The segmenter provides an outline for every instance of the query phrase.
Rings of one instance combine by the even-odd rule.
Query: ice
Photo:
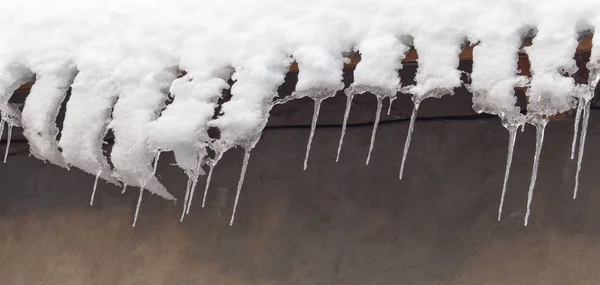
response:
[[[306,91],[297,91],[291,96],[295,96],[298,98],[306,97],[307,96],[314,100],[314,104],[313,115],[311,124],[311,128],[308,141],[307,143],[305,157],[304,161],[303,170],[306,170],[308,166],[308,161],[315,132],[322,102],[326,99],[332,97],[337,93],[337,89],[313,89]]]
[[[6,145],[4,157],[4,161],[2,162],[6,163],[9,152],[11,140],[12,132],[12,125],[8,124],[8,128],[7,135]]]
[[[581,133],[579,139],[579,148],[575,181],[573,199],[576,199],[578,193],[580,172],[582,167],[582,159],[583,161],[585,143],[589,121],[591,102],[592,98],[594,98],[595,90],[597,87],[598,80],[600,80],[598,73],[598,69],[596,64],[589,64],[588,67],[590,71],[589,76],[589,80],[587,85],[575,85],[575,95],[578,99],[578,113],[581,108],[582,124]]]
[[[188,177],[187,183],[186,185],[186,189],[183,206],[181,215],[180,220],[180,222],[182,222],[184,218],[188,204],[191,187],[191,178]]]
[[[370,161],[372,151],[374,147],[375,139],[380,119],[383,103],[383,99],[381,96],[377,96],[377,108],[375,120],[370,143],[369,150],[366,162],[365,164],[368,165]]]
[[[152,174],[155,175],[156,173],[157,168],[158,166],[158,162],[160,157],[161,151],[158,151],[155,156],[154,161],[153,169]]]
[[[396,96],[397,91],[401,85],[400,78],[398,72],[403,66],[401,61],[405,58],[405,54],[410,48],[405,42],[409,41],[407,37],[394,34],[386,28],[380,26],[377,19],[375,24],[379,29],[370,31],[369,35],[365,37],[357,47],[361,55],[361,60],[354,71],[354,80],[352,84],[346,91],[347,95],[370,93],[377,97],[377,111],[368,154],[366,164],[368,166],[374,145],[382,107],[383,101],[386,97],[390,99],[390,103]],[[343,137],[343,133],[340,142],[340,150]],[[345,125],[342,132],[345,133]],[[347,121],[346,114],[344,120]],[[350,108],[349,104],[346,108]]]
[[[392,105],[396,98],[394,97],[395,98],[391,98],[390,97],[389,102],[387,113],[388,117],[390,115],[392,107]]]
[[[5,122],[8,129],[7,132],[7,138],[5,151],[4,158],[4,163],[6,163],[9,152],[11,142],[12,134],[12,127],[22,127],[21,120],[21,113],[16,105],[17,104],[7,103],[1,108],[2,114],[2,118],[0,121],[0,138],[2,134],[4,129],[4,124]]]
[[[577,104],[577,108],[576,115],[574,120],[573,135],[571,151],[571,155],[570,157],[572,161],[574,159],[577,143],[578,133],[580,120],[583,108],[584,108],[585,103],[580,99]]]
[[[347,123],[349,118],[351,107],[352,102],[355,94],[346,92],[347,100],[344,115],[342,127],[341,134],[338,146],[336,158],[336,162],[338,162],[340,157],[341,149],[343,144],[347,126]]]
[[[354,80],[347,93],[348,98],[336,160],[340,157],[353,96],[367,92],[377,96],[378,103],[367,163],[373,150],[384,97],[390,98],[389,113],[400,82],[398,72],[409,46],[414,46],[418,53],[416,84],[403,89],[415,102],[404,150],[400,172],[402,177],[420,103],[427,98],[444,96],[460,86],[459,55],[466,40],[475,45],[471,87],[474,110],[504,117],[517,116],[513,88],[519,86],[528,86],[528,114],[544,118],[573,108],[574,80],[567,76],[577,71],[573,59],[579,32],[600,26],[600,1],[582,0],[575,5],[569,1],[517,0],[513,1],[467,0],[450,1],[426,0],[419,2],[382,0],[320,1],[178,1],[167,4],[156,1],[115,0],[111,1],[31,0],[27,1],[7,1],[0,8],[0,128],[22,125],[34,156],[61,166],[73,166],[116,184],[120,181],[133,186],[141,186],[140,203],[144,189],[174,200],[155,176],[158,151],[173,151],[178,166],[184,170],[190,180],[184,211],[189,211],[202,164],[208,164],[209,170],[203,201],[204,205],[212,173],[218,158],[206,163],[207,147],[221,155],[232,148],[241,147],[249,154],[261,136],[277,93],[291,62],[296,60],[300,72],[295,92],[276,103],[306,97],[316,101],[304,165],[306,169],[321,103],[343,88],[342,75],[345,54],[359,51],[361,59],[354,72]],[[525,48],[531,62],[532,81],[516,76],[517,56],[523,36],[531,29],[537,31],[532,46]],[[15,89],[34,78],[38,79],[26,102],[22,118],[8,102]],[[56,142],[56,115],[70,85],[72,89],[60,141]],[[111,156],[113,168],[103,154],[103,142],[110,128],[116,136]],[[511,125],[503,194],[506,188],[516,130]],[[599,37],[594,37],[591,63],[600,63]],[[220,104],[219,100],[230,79],[233,83],[230,101]],[[589,114],[581,104],[578,112],[587,127]],[[209,137],[207,130],[212,127],[219,128],[220,138]],[[578,173],[583,155],[583,143],[578,153]],[[164,108],[169,91],[174,101]],[[238,197],[246,168],[244,164],[238,191]],[[579,138],[582,143],[586,137],[583,130]]]
[[[415,101],[413,109],[410,120],[409,127],[407,135],[405,142],[402,159],[401,166],[399,174],[399,179],[402,180],[404,172],[404,168],[407,156],[411,141],[412,135],[414,129],[414,125],[416,120],[418,110],[420,103],[419,101]]]
[[[1,128],[0,137],[3,132],[5,122],[8,128],[8,134],[4,158],[4,163],[6,163],[11,141],[12,131],[12,126],[21,127],[21,114],[14,104],[7,103],[15,91],[23,84],[33,79],[33,75],[30,70],[20,65],[10,64],[1,61],[0,58],[0,130]]]
[[[5,123],[5,121],[4,120],[0,120],[0,139],[1,139],[4,133]]]
[[[95,178],[94,182],[93,189],[90,200],[90,206],[93,206],[95,195],[96,193],[98,180],[100,176],[101,172],[100,170],[96,175]]]
[[[202,208],[206,207],[205,206],[208,190],[209,189],[212,177],[213,171],[217,164],[220,160],[222,157],[223,153],[219,152],[218,152],[216,153],[215,154],[215,158],[211,159],[208,163],[209,168],[209,172],[207,176],[205,187],[204,196],[203,194]]]
[[[232,226],[234,222],[238,204],[242,186],[244,181],[245,176],[249,161],[250,157],[251,150],[245,150],[244,155],[242,167],[237,187],[236,195],[235,199],[231,218],[230,222],[230,226]]]
[[[461,85],[461,73],[458,69],[459,61],[459,56],[464,38],[461,32],[457,32],[455,24],[449,25],[442,32],[430,33],[426,31],[414,34],[414,45],[419,54],[418,62],[419,66],[415,77],[416,85],[403,87],[402,89],[413,95],[414,108],[411,117],[408,133],[406,138],[399,176],[402,180],[406,160],[413,132],[419,106],[424,99],[431,98],[440,98],[447,94],[452,95],[455,88]]]
[[[125,183],[124,182],[123,187],[121,193],[121,194],[125,194],[126,190],[128,185]]]
[[[518,127],[511,126],[507,128],[509,132],[509,141],[508,148],[507,159],[504,178],[500,203],[498,213],[498,221],[501,221],[502,211],[504,202],[504,198],[506,193],[508,179],[510,174],[510,169],[512,161],[514,148]]]
[[[193,199],[195,190],[198,180],[200,174],[200,170],[204,159],[203,157],[198,157],[197,159],[197,163],[196,168],[194,172],[189,174],[190,179],[192,180],[191,189],[189,200],[187,204],[186,214],[190,214],[189,213]]]
[[[508,130],[509,134],[509,139],[505,172],[500,203],[498,213],[498,221],[502,220],[501,219],[504,201],[505,195],[507,190],[507,186],[512,162],[516,137],[519,127],[525,123],[524,118],[521,114],[517,114],[517,116],[504,116],[502,119],[502,123],[504,127]]]
[[[12,132],[12,127],[22,127],[21,122],[21,113],[15,104],[7,103],[0,109],[2,112],[2,118],[0,121],[0,136],[1,138],[4,128],[4,124],[5,122],[8,129],[7,132],[7,136],[5,152],[4,157],[4,163],[6,163],[9,152],[11,142]]]
[[[241,65],[233,65],[235,72],[232,78],[235,82],[231,90],[231,100],[222,104],[221,115],[207,125],[218,128],[220,132],[220,137],[214,141],[210,142],[210,147],[216,154],[217,161],[213,161],[210,167],[214,167],[223,154],[230,149],[237,146],[245,149],[245,155],[239,182],[230,225],[233,225],[238,202],[251,151],[257,144],[267,123],[270,111],[273,106],[272,102],[277,95],[277,89],[284,81],[286,75],[292,60],[284,54],[275,51],[267,52],[272,47],[263,47],[254,45],[260,49],[250,56],[249,62]],[[210,181],[206,180],[205,197]]]
[[[529,219],[531,211],[531,205],[533,197],[533,193],[536,183],[539,164],[543,143],[545,128],[549,120],[548,118],[538,114],[534,114],[528,119],[528,123],[532,124],[536,129],[536,143],[535,152],[532,171],[530,183],[528,192],[527,209],[526,214],[524,220],[524,226],[527,226]]]
[[[137,222],[139,212],[142,200],[144,188],[142,187],[140,187],[140,192],[137,203],[135,211],[134,220],[132,226],[133,227],[135,227]]]
[[[391,91],[376,87],[360,86],[353,85],[344,91],[347,97],[346,109],[345,110],[341,134],[337,152],[336,161],[338,163],[344,139],[351,107],[351,103],[354,96],[359,94],[370,93],[375,95],[377,99],[377,108],[371,140],[369,151],[366,163],[368,165],[374,145],[377,128],[379,124],[383,102],[384,98],[389,97],[391,101],[395,96],[396,91],[394,90]]]
[[[536,19],[537,33],[531,46],[525,48],[530,60],[532,76],[530,86],[527,91],[528,101],[528,122],[536,127],[536,148],[530,185],[528,194],[527,209],[524,225],[527,226],[531,210],[531,204],[536,181],[545,128],[550,116],[572,109],[575,105],[573,96],[575,89],[574,78],[562,76],[564,73],[573,74],[578,70],[573,57],[578,45],[578,23],[574,18],[580,17],[584,10],[579,10],[583,7],[564,7],[564,10],[550,9],[546,6],[541,8],[547,16]],[[561,16],[566,11],[570,12],[568,17]]]
[[[579,103],[584,104],[582,128],[581,133],[579,145],[579,149],[578,156],[576,173],[574,190],[573,199],[576,199],[578,190],[580,173],[581,169],[584,152],[585,143],[587,132],[590,113],[591,100],[586,99]]]
[[[578,113],[581,105],[582,107],[583,124],[580,136],[578,156],[573,199],[576,199],[578,193],[580,172],[582,167],[582,162],[584,154],[584,149],[588,126],[591,106],[591,100],[600,93],[600,90],[598,86],[600,79],[599,64],[595,62],[589,62],[588,64],[589,74],[588,85],[576,85],[575,92],[579,100]],[[597,53],[592,52],[592,56]],[[574,134],[574,141],[576,138]]]
[[[269,54],[262,51],[252,56],[251,65],[234,66],[235,72],[232,78],[237,81],[231,88],[232,99],[222,105],[221,116],[210,122],[208,126],[220,128],[220,137],[209,145],[215,152],[218,160],[228,150],[237,146],[245,150],[244,162],[237,188],[237,193],[230,225],[233,225],[236,210],[251,150],[256,146],[267,123],[273,100],[277,95],[277,89],[284,81],[285,75],[291,63],[291,59],[282,54],[275,52]],[[210,182],[207,180],[205,196]],[[216,165],[216,161],[211,164],[212,169]]]
[[[307,169],[311,146],[314,135],[322,101],[335,95],[338,90],[342,90],[344,86],[342,82],[342,70],[344,62],[341,49],[338,53],[333,53],[328,49],[324,49],[316,45],[309,45],[298,49],[292,54],[298,63],[299,72],[298,81],[295,91],[290,95],[290,99],[298,99],[306,97],[311,98],[314,102],[314,107],[310,133],[307,145],[303,169]],[[326,39],[320,39],[320,43],[324,43]],[[349,116],[349,108],[347,111]]]
[[[321,102],[322,104],[322,99],[317,99],[315,100],[314,101],[314,108],[312,121],[311,125],[311,129],[308,141],[306,148],[306,150],[303,169],[306,170],[308,165],[308,161],[312,143],[313,139],[320,110]]]
[[[493,14],[492,18],[483,16],[475,21],[475,27],[470,36],[471,40],[480,42],[473,49],[473,69],[470,76],[471,84],[466,86],[473,94],[473,110],[479,113],[487,113],[497,115],[501,118],[502,124],[508,131],[509,135],[508,146],[504,178],[498,211],[498,221],[501,220],[503,207],[512,161],[517,132],[519,127],[525,125],[525,118],[520,112],[520,108],[515,106],[517,101],[514,92],[514,87],[525,87],[528,83],[526,78],[522,76],[517,76],[518,62],[518,52],[522,43],[523,32],[516,22],[505,22],[509,19],[499,14]],[[490,21],[496,22],[505,27],[501,30],[491,29],[483,23]]]

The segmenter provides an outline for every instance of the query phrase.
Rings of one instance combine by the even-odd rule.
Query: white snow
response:
[[[208,165],[211,173],[223,153],[237,146],[245,150],[245,157],[235,202],[236,207],[250,154],[259,140],[290,64],[295,60],[300,70],[295,92],[277,103],[309,96],[315,103],[304,165],[306,169],[322,101],[343,90],[342,75],[345,54],[358,51],[362,59],[354,71],[354,82],[346,92],[349,99],[343,121],[346,126],[353,95],[369,92],[377,96],[378,103],[367,163],[374,145],[383,99],[393,100],[401,83],[398,73],[406,53],[412,45],[419,54],[416,85],[401,89],[412,96],[415,106],[406,140],[400,176],[403,172],[419,106],[423,99],[444,96],[463,84],[458,66],[460,52],[467,42],[474,45],[470,88],[474,94],[474,110],[499,115],[509,130],[525,122],[515,105],[514,86],[528,87],[530,121],[543,131],[540,119],[573,108],[576,91],[573,79],[568,76],[577,70],[573,59],[580,32],[600,26],[600,2],[595,0],[572,1],[562,0],[455,0],[394,1],[390,0],[220,1],[98,0],[81,1],[69,0],[0,0],[0,113],[9,128],[21,125],[21,114],[8,101],[15,89],[25,82],[37,80],[23,109],[22,124],[34,157],[65,167],[76,167],[110,182],[136,186],[168,199],[175,199],[156,178],[154,162],[160,152],[173,151],[178,164],[190,179],[183,213],[189,212],[198,176],[203,174],[202,165]],[[517,56],[524,35],[531,30],[536,31],[532,46],[525,48],[531,62],[532,80],[517,76]],[[590,88],[600,77],[600,37],[595,37],[590,66],[591,71]],[[58,131],[55,121],[68,87],[72,88],[60,141],[56,141]],[[102,149],[104,137],[111,128],[116,140],[110,158],[112,168]],[[229,101],[219,105],[219,100],[230,79],[234,82]],[[212,139],[207,132],[210,127],[218,128],[221,136]],[[216,159],[207,158],[207,147],[216,153]],[[170,94],[174,101],[165,108],[165,102]],[[541,140],[535,159],[539,164]],[[508,180],[510,160],[508,156],[506,174]],[[343,127],[338,157],[345,131]],[[583,136],[579,156],[583,156]],[[205,186],[204,201],[209,186]]]
[[[66,163],[58,149],[58,144],[57,137],[59,130],[55,123],[62,103],[65,98],[68,89],[72,83],[75,73],[73,68],[66,67],[57,70],[36,72],[36,80],[30,91],[26,99],[22,115],[22,123],[24,127],[24,135],[28,140],[30,147],[30,152],[38,159],[45,160],[62,167],[66,167]]]

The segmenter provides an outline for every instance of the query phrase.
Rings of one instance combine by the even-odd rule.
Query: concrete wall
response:
[[[593,111],[578,200],[571,200],[575,165],[568,157],[573,121],[556,121],[548,126],[530,224],[526,229],[523,224],[534,145],[534,129],[529,125],[524,133],[519,133],[503,220],[496,222],[506,154],[507,133],[496,119],[475,120],[421,121],[417,123],[404,180],[397,179],[407,122],[381,124],[370,166],[364,165],[371,133],[371,126],[352,127],[348,131],[340,163],[334,162],[340,128],[321,128],[317,130],[307,172],[301,170],[309,128],[267,129],[252,155],[234,227],[228,225],[242,158],[241,151],[229,151],[215,171],[206,209],[201,209],[199,198],[195,199],[191,214],[180,224],[181,202],[176,205],[151,195],[145,195],[137,227],[130,228],[139,191],[132,189],[122,196],[119,188],[100,183],[94,207],[88,205],[94,178],[75,169],[67,171],[22,154],[9,157],[8,163],[0,166],[0,284],[208,284],[213,285],[262,284],[525,284],[600,284],[600,178],[595,160],[600,156],[600,113]],[[308,99],[277,107],[271,125],[309,124],[312,106]],[[463,115],[471,113],[468,95],[458,95],[440,100],[425,101],[422,114]],[[166,154],[161,157],[159,176],[172,193],[182,200],[187,177],[173,164],[172,156]],[[353,122],[371,121],[375,110],[373,96],[357,97],[352,115]],[[340,124],[345,98],[339,96],[323,105],[321,123]],[[391,118],[403,118],[410,107],[406,98],[396,104]],[[204,184],[202,179],[196,192],[201,194]]]

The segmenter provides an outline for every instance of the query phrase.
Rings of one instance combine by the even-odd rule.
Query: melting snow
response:
[[[96,176],[91,200],[92,204],[99,178],[118,185],[140,187],[140,193],[134,219],[135,227],[144,189],[167,199],[176,200],[155,176],[160,152],[172,151],[178,164],[188,177],[181,218],[190,211],[196,185],[205,165],[209,168],[202,204],[204,208],[214,168],[225,152],[238,146],[245,152],[231,220],[233,224],[251,152],[258,142],[274,105],[305,97],[312,99],[315,104],[304,164],[306,170],[322,102],[345,88],[341,81],[345,53],[358,52],[362,57],[354,72],[354,81],[346,91],[347,101],[336,159],[339,160],[353,98],[356,94],[371,93],[378,101],[366,164],[370,162],[384,99],[389,98],[390,108],[402,83],[398,73],[407,52],[414,47],[419,55],[415,86],[402,87],[401,92],[411,94],[414,104],[401,162],[400,179],[404,171],[419,106],[425,98],[441,98],[463,84],[458,66],[460,52],[467,43],[473,45],[473,71],[470,75],[474,111],[498,115],[509,132],[508,152],[499,213],[500,219],[518,127],[527,122],[537,127],[537,140],[525,224],[529,217],[545,129],[549,116],[572,109],[576,98],[578,103],[571,157],[574,157],[579,135],[579,148],[574,196],[577,192],[592,93],[600,76],[600,37],[595,37],[589,68],[592,72],[588,86],[576,86],[570,75],[577,71],[573,58],[580,33],[600,26],[600,1],[532,0],[497,1],[489,0],[427,1],[355,0],[259,1],[175,0],[167,4],[163,1],[110,0],[106,1],[42,0],[18,1],[3,0],[0,10],[0,129],[8,128],[7,157],[12,127],[22,127],[35,157],[66,168],[76,167]],[[292,61],[297,61],[300,72],[295,91],[290,97],[274,99]],[[524,37],[534,34],[533,46],[524,48],[531,62],[532,79],[517,75],[517,61]],[[22,113],[9,100],[17,87],[36,78]],[[515,106],[514,87],[526,87],[529,100],[527,117]],[[69,88],[71,92],[60,140],[55,120]],[[109,164],[103,152],[104,138],[111,129],[115,136]],[[230,88],[229,80],[233,81],[230,100],[220,104],[222,91]],[[219,129],[219,137],[211,137],[207,131],[212,127]],[[208,158],[209,151],[216,153],[214,158]],[[165,107],[170,95],[173,101]],[[579,134],[580,117],[583,125]]]

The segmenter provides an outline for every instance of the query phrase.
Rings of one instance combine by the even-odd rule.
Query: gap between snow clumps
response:
[[[423,100],[453,94],[454,89],[464,84],[473,94],[473,107],[476,112],[498,115],[509,134],[507,163],[498,216],[500,220],[518,127],[530,124],[537,129],[537,141],[524,224],[528,223],[545,129],[551,116],[577,107],[571,159],[579,145],[575,192],[576,197],[593,90],[600,77],[600,37],[595,37],[589,64],[590,78],[588,84],[576,84],[570,76],[578,70],[573,57],[582,34],[595,30],[600,24],[600,1],[534,0],[497,1],[493,0],[425,0],[421,1],[391,0],[222,1],[212,0],[197,1],[183,0],[163,1],[109,0],[105,1],[43,0],[14,1],[2,0],[0,7],[0,93],[1,130],[7,129],[9,146],[12,127],[22,127],[34,157],[65,168],[76,167],[95,176],[91,204],[99,179],[124,187],[133,186],[141,189],[133,225],[136,221],[144,190],[172,201],[176,199],[154,175],[160,152],[172,151],[188,178],[181,219],[190,211],[199,177],[208,170],[202,204],[204,208],[213,170],[225,152],[239,146],[245,153],[230,224],[233,224],[250,155],[259,140],[274,105],[305,97],[314,100],[314,113],[304,163],[306,170],[321,103],[343,89],[342,72],[348,54],[359,53],[361,59],[354,71],[354,82],[344,91],[348,99],[336,159],[340,159],[346,127],[354,96],[367,93],[377,97],[377,109],[366,164],[370,162],[384,98],[391,102],[402,92],[412,96],[414,107],[404,148],[399,175],[402,179],[419,106]],[[401,87],[402,61],[411,48],[418,52],[418,68],[414,85]],[[294,94],[278,99],[277,90],[294,61],[300,69]],[[473,70],[468,84],[461,81],[458,56],[466,46],[473,46]],[[8,101],[18,86],[36,79],[22,111]],[[533,36],[532,45],[523,50],[530,58],[532,77],[519,76],[517,61],[525,39]],[[516,108],[515,87],[526,87],[529,99],[526,116]],[[69,87],[71,91],[61,134],[55,122]],[[110,130],[115,138],[109,162],[103,153],[103,139]],[[219,102],[231,79],[230,101]],[[218,129],[218,136],[208,134],[211,128]]]

